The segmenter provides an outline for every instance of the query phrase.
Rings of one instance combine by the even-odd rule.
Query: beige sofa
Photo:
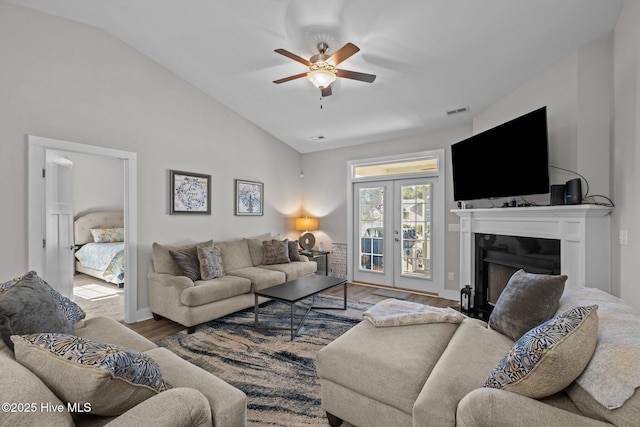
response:
[[[196,325],[251,307],[255,304],[254,291],[274,286],[314,273],[317,269],[317,263],[302,255],[298,256],[300,260],[278,264],[264,265],[264,248],[262,239],[243,239],[231,241],[215,243],[219,248],[225,275],[209,280],[199,280],[193,281],[187,277],[180,275],[179,267],[171,256],[169,250],[194,248],[196,244],[177,246],[170,246],[153,243],[152,260],[148,265],[148,282],[150,307],[155,319],[163,317],[186,326],[189,333],[194,333]]]
[[[488,328],[485,322],[467,317],[461,324],[437,323],[390,327],[375,327],[366,319],[320,351],[317,356],[317,371],[321,384],[322,403],[332,426],[340,425],[342,419],[355,426],[438,426],[480,427],[519,426],[637,426],[640,419],[640,357],[640,312],[630,307],[617,298],[596,289],[583,288],[576,290],[565,290],[560,299],[559,314],[574,307],[597,304],[598,321],[593,333],[595,352],[585,360],[587,368],[565,389],[548,397],[535,399],[501,389],[482,387],[483,383],[514,344],[512,339]],[[591,396],[613,392],[626,392],[617,409],[608,409]]]
[[[96,342],[112,344],[146,353],[160,366],[163,378],[173,387],[147,399],[120,415],[112,417],[91,416],[90,411],[70,413],[66,402],[62,402],[36,375],[23,365],[17,362],[13,351],[0,339],[0,401],[3,405],[0,415],[0,426],[73,426],[96,426],[100,425],[119,426],[244,426],[246,421],[246,394],[202,369],[182,359],[165,348],[161,348],[118,322],[104,317],[97,317],[79,321],[75,326],[73,334]],[[76,381],[69,377],[69,387],[76,387]]]

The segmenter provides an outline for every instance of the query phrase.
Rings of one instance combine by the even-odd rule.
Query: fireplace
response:
[[[560,240],[556,239],[537,238],[517,236],[510,236],[480,233],[475,233],[475,270],[474,297],[474,314],[481,318],[488,318],[500,295],[512,274],[521,269],[531,273],[546,274],[561,274]]]
[[[548,272],[564,274],[568,277],[564,288],[595,287],[610,293],[610,207],[594,205],[562,205],[550,206],[474,209],[456,209],[451,211],[460,217],[460,289],[469,284],[476,294],[471,301],[489,312],[491,303],[495,303],[500,292],[501,281],[512,272],[526,264],[531,272]],[[539,256],[530,256],[532,242],[521,238],[534,238],[543,249]],[[521,250],[505,250],[503,239],[515,239],[521,246]],[[494,280],[490,285],[475,287],[489,272]],[[559,260],[548,261],[552,246],[559,249]],[[500,261],[485,263],[485,259]],[[481,261],[479,253],[485,252]],[[483,243],[476,246],[479,239]]]

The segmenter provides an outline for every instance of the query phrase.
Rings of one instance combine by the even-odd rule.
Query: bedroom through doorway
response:
[[[137,239],[137,210],[136,153],[34,136],[29,136],[29,205],[31,214],[29,220],[29,269],[38,271],[49,284],[64,295],[71,298],[86,311],[88,316],[107,316],[126,323],[133,323],[141,316],[137,311],[137,253],[128,249],[134,247]],[[94,245],[100,246],[102,261],[95,265],[81,265],[77,255],[83,248]],[[71,168],[60,174],[49,174],[47,159],[51,153],[64,160],[63,164],[72,164]],[[65,215],[55,215],[55,211],[47,207],[66,203]],[[79,234],[76,225],[77,220],[85,220]],[[99,255],[88,254],[89,258]]]

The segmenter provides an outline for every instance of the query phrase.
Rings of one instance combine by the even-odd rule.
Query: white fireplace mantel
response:
[[[560,240],[560,263],[561,273],[568,276],[566,288],[587,287],[595,287],[610,292],[610,213],[613,208],[596,205],[556,206],[495,208],[485,209],[455,209],[451,211],[460,217],[460,286],[474,285],[475,260],[474,233],[544,238]]]

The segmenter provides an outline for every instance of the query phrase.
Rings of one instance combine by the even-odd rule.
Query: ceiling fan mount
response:
[[[348,43],[331,55],[326,54],[330,46],[325,42],[320,42],[317,44],[318,54],[311,56],[308,60],[290,52],[284,49],[276,49],[275,52],[301,63],[308,67],[309,71],[274,81],[274,83],[278,84],[305,77],[318,88],[320,89],[323,98],[332,94],[330,85],[339,77],[371,83],[375,80],[376,76],[371,74],[349,71],[336,68],[338,64],[349,58],[360,50],[355,44]]]

